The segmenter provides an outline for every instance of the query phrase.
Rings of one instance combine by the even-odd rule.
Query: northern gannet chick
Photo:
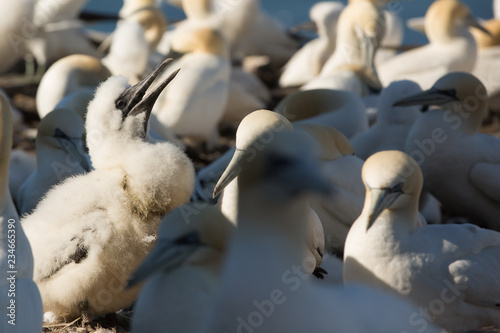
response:
[[[289,121],[296,123],[309,123],[332,127],[342,132],[345,136],[349,138],[368,129],[368,120],[364,103],[359,97],[350,92],[337,90],[321,89],[294,92],[281,101],[275,109],[276,112],[281,114],[286,117]]]
[[[21,186],[32,173],[36,170],[37,164],[36,157],[32,154],[20,149],[14,149],[11,153],[9,167],[9,188],[13,201],[17,196],[17,194]]]
[[[284,67],[278,83],[282,87],[299,86],[303,85],[317,76],[328,59],[330,55],[334,52],[336,44],[336,30],[338,18],[344,7],[342,3],[334,1],[323,1],[315,3],[311,8],[309,16],[317,28],[318,37],[309,42],[296,52]]]
[[[279,332],[399,332],[418,332],[408,321],[409,316],[417,310],[399,298],[363,287],[336,288],[320,286],[303,273],[305,244],[303,236],[307,227],[303,222],[307,215],[308,202],[313,194],[328,192],[327,180],[322,178],[317,156],[308,136],[284,131],[275,135],[271,143],[260,149],[261,145],[256,143],[254,159],[245,160],[239,179],[239,224],[230,241],[219,288],[209,314],[201,332],[208,333],[247,331],[258,328],[260,333]],[[439,332],[430,326],[428,332]]]
[[[3,321],[0,327],[2,332],[22,333],[29,332],[41,332],[43,310],[39,291],[33,280],[33,258],[30,245],[19,221],[19,217],[11,198],[8,185],[9,177],[9,164],[13,134],[11,110],[8,101],[3,94],[0,94],[0,216],[0,227],[1,231],[0,244],[0,305],[3,310]]]
[[[384,151],[372,155],[366,162],[363,168],[363,180],[366,187],[367,195],[363,212],[353,225],[346,240],[343,275],[345,284],[363,283],[386,290],[391,290],[409,298],[420,307],[420,312],[415,312],[409,320],[419,327],[430,320],[451,332],[464,332],[480,327],[500,324],[500,310],[498,306],[500,298],[499,274],[500,270],[500,233],[469,224],[455,225],[432,225],[422,226],[422,217],[418,212],[418,201],[423,182],[422,173],[416,161],[401,151]]]
[[[405,52],[381,64],[377,68],[380,79],[384,86],[395,80],[409,79],[418,83],[424,89],[429,89],[437,79],[450,72],[459,71],[472,72],[476,59],[477,50],[475,41],[468,29],[472,27],[485,30],[472,15],[468,7],[458,0],[444,0],[434,2],[429,8],[425,17],[425,32],[430,42],[429,44],[419,48]]]
[[[158,232],[158,241],[155,247],[144,261],[132,275],[129,285],[134,285],[142,280],[147,279],[135,303],[131,326],[132,332],[162,332],[168,327],[168,332],[197,332],[201,327],[202,321],[209,308],[210,302],[213,297],[220,278],[224,258],[227,244],[235,226],[225,218],[218,208],[209,205],[187,204],[173,211],[163,220]]]
[[[162,136],[166,131],[170,131],[180,136],[185,136],[189,139],[206,141],[209,147],[214,147],[218,142],[218,130],[217,126],[225,110],[228,94],[228,85],[230,74],[230,63],[228,57],[227,46],[222,36],[218,31],[206,27],[184,28],[178,32],[173,40],[173,49],[185,53],[174,65],[181,68],[175,82],[163,92],[153,110],[154,114],[151,125],[153,130]]]
[[[214,197],[221,193],[218,204],[222,212],[230,221],[236,225],[238,224],[238,194],[239,192],[237,176],[241,171],[241,165],[243,161],[250,158],[256,153],[251,143],[258,142],[263,146],[272,143],[276,134],[285,130],[293,130],[293,127],[287,119],[277,113],[267,110],[257,110],[243,119],[238,128],[236,135],[236,149],[233,156],[227,167],[215,186],[214,191]],[[320,267],[325,245],[325,238],[322,224],[316,213],[310,208],[308,208],[309,212],[307,218],[304,223],[308,225],[308,231],[305,237],[309,246],[309,250],[315,259],[315,266],[310,268],[309,274],[313,274],[319,278],[322,278],[325,271]]]
[[[471,74],[458,72],[446,75],[438,80],[431,89],[415,95],[407,97],[397,102],[397,106],[416,105],[437,105],[440,109],[432,109],[422,114],[412,128],[407,138],[405,151],[419,163],[425,178],[425,188],[440,201],[445,209],[454,214],[472,217],[474,222],[491,229],[500,230],[499,220],[500,210],[500,140],[492,136],[477,133],[487,113],[487,95],[484,85]]]
[[[86,123],[86,140],[94,170],[87,174],[70,178],[50,190],[32,214],[23,219],[23,226],[32,245],[34,256],[34,279],[40,289],[45,311],[50,311],[59,317],[69,318],[106,314],[130,305],[137,295],[139,288],[124,290],[128,277],[153,247],[158,225],[165,214],[189,200],[194,181],[194,170],[191,162],[182,151],[168,142],[152,143],[147,133],[147,123],[154,103],[161,92],[173,77],[168,78],[146,95],[147,90],[165,67],[167,60],[140,82],[130,88],[124,77],[111,77],[100,86],[88,108]]]
[[[373,63],[375,51],[379,46],[384,34],[385,28],[384,16],[380,10],[369,1],[358,1],[348,4],[342,12],[339,18],[337,28],[337,41],[335,50],[323,67],[319,76],[330,76],[339,66],[352,65],[365,65],[367,56],[359,46],[367,43],[373,46],[373,50],[370,56],[370,62]]]
[[[0,5],[0,9],[2,13],[7,13],[9,14],[4,16],[0,24],[0,59],[3,59],[0,63],[0,74],[5,72],[11,68],[21,57],[26,50],[24,44],[26,39],[23,35],[23,31],[26,27],[26,21],[31,22],[33,18],[35,4],[35,0],[22,0],[18,1],[2,1]]]
[[[396,107],[392,105],[402,98],[418,93],[422,91],[419,85],[414,82],[407,80],[392,82],[389,86],[382,90],[378,106],[377,119],[376,123],[365,132],[359,133],[350,139],[357,156],[364,160],[376,152],[384,150],[397,150],[404,151],[407,136],[411,128],[421,113],[421,106],[405,107]]]
[[[37,89],[36,102],[37,110],[38,114],[41,119],[47,115],[63,98],[81,88],[90,89],[95,89],[98,85],[109,77],[111,73],[102,63],[99,59],[91,56],[78,54],[65,57],[59,60],[50,67],[44,75]]]
[[[21,186],[15,199],[17,208],[21,216],[30,214],[51,188],[70,177],[87,173],[92,169],[82,141],[84,130],[84,121],[81,116],[74,111],[67,109],[56,109],[51,112],[41,120],[38,129],[36,141],[36,169],[25,181]]]

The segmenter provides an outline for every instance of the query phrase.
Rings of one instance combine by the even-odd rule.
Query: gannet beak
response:
[[[371,201],[369,213],[368,222],[366,229],[367,232],[379,216],[385,209],[389,208],[396,199],[402,194],[403,194],[402,190],[398,187],[397,188],[393,187],[394,188],[376,188],[370,189]]]
[[[300,23],[288,29],[290,34],[295,34],[302,31],[311,31],[316,32],[317,30],[317,26],[315,22],[313,21],[309,21],[301,23]]]
[[[402,99],[394,103],[393,106],[402,106],[425,105],[434,105],[441,106],[451,102],[456,102],[460,100],[456,96],[456,91],[453,89],[447,90],[443,90],[432,88],[431,89]]]
[[[147,257],[131,276],[126,287],[127,289],[132,287],[143,281],[160,269],[164,272],[172,270],[182,265],[191,254],[202,245],[198,231],[193,231],[173,241],[158,240],[158,242],[151,252]]]
[[[160,64],[148,75],[138,83],[125,90],[116,100],[115,103],[116,108],[122,111],[122,118],[124,119],[129,116],[134,116],[142,113],[146,113],[144,128],[147,129],[147,123],[153,107],[160,94],[164,89],[176,76],[180,69],[175,71],[159,85],[146,95],[148,89],[162,72],[167,65],[173,59],[167,59]]]
[[[483,26],[471,15],[469,15],[464,19],[464,23],[468,26],[475,28],[483,32],[488,35],[488,36],[493,37],[491,33]]]
[[[213,193],[214,198],[240,173],[241,169],[240,165],[244,159],[247,155],[246,151],[242,150],[236,149],[234,154],[229,164],[220,178],[215,187]]]

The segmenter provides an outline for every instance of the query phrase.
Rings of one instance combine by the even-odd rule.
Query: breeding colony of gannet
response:
[[[405,2],[382,0],[315,1],[309,4],[311,22],[288,28],[264,10],[260,0],[165,0],[185,13],[185,20],[171,20],[162,0],[125,0],[116,15],[87,12],[87,0],[2,0],[0,31],[0,333],[82,332],[185,333],[375,333],[500,332],[500,1],[493,1],[492,18],[474,17],[470,8],[460,0],[433,0],[424,16],[411,19],[405,24],[426,36],[429,43],[412,47],[403,43],[405,23],[399,13]],[[109,33],[95,27],[95,23],[113,23]]]

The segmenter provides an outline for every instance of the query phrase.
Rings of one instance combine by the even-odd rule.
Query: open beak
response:
[[[214,188],[213,195],[214,198],[240,173],[241,169],[241,164],[244,159],[248,154],[243,150],[236,149],[232,158],[227,167]]]
[[[467,26],[475,28],[483,32],[489,36],[492,37],[492,34],[483,26],[471,15],[470,15],[465,18],[465,23]]]
[[[152,72],[139,82],[124,91],[115,101],[115,106],[122,111],[122,118],[124,119],[129,116],[135,116],[144,113],[146,114],[144,126],[145,132],[146,133],[148,121],[153,107],[157,99],[166,86],[175,78],[180,69],[176,70],[165,80],[146,95],[148,89],[162,72],[167,65],[173,60],[169,58],[164,61],[155,68]]]
[[[457,97],[455,92],[451,90],[441,90],[434,88],[428,90],[402,99],[394,103],[393,106],[402,106],[425,105],[433,105],[440,106],[445,105],[449,103],[460,101]]]
[[[182,265],[193,252],[202,245],[197,231],[193,231],[173,241],[159,240],[157,244],[148,256],[132,275],[129,280],[126,287],[128,289],[138,284],[146,279],[154,273],[160,270],[166,272],[174,269]]]
[[[395,200],[404,192],[400,191],[395,191],[391,188],[384,188],[380,189],[378,188],[370,189],[371,201],[367,226],[366,230],[368,231],[369,229],[384,210],[390,207]]]

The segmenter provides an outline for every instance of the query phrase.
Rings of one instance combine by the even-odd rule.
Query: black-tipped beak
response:
[[[394,103],[393,106],[397,107],[398,106],[428,105],[442,106],[452,102],[456,102],[460,100],[456,96],[456,91],[453,89],[447,90],[443,90],[432,88],[431,89],[402,99]]]
[[[116,100],[115,103],[116,108],[122,111],[122,118],[124,119],[129,116],[134,116],[142,113],[146,113],[145,122],[145,131],[147,128],[147,123],[153,107],[157,99],[166,86],[175,78],[180,69],[177,70],[173,73],[153,90],[146,95],[147,91],[153,83],[160,75],[168,64],[174,59],[168,58],[160,64],[148,75],[138,83],[125,90]]]

